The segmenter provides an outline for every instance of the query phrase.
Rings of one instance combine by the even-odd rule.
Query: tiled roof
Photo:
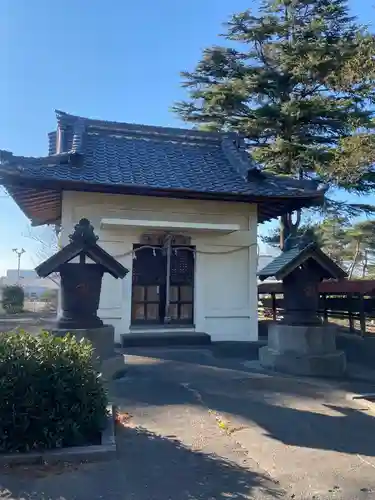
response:
[[[300,255],[306,248],[302,250],[299,246],[295,246],[288,250],[282,252],[270,262],[262,269],[257,273],[261,280],[270,277],[276,277],[287,267],[293,263]]]
[[[288,250],[282,252],[263,268],[258,272],[258,276],[261,281],[270,277],[274,277],[277,279],[283,279],[297,267],[310,258],[315,259],[326,271],[328,273],[325,277],[326,279],[331,278],[337,279],[346,277],[347,273],[343,270],[314,243],[313,242],[303,246],[296,244]]]
[[[285,198],[291,200],[299,199],[300,206],[310,206],[313,199],[322,199],[323,195],[313,183],[297,181],[260,172],[256,165],[244,148],[244,144],[236,133],[216,133],[102,121],[78,117],[57,111],[58,131],[49,133],[49,156],[41,158],[19,157],[0,151],[0,173],[2,177],[26,179],[30,182],[61,183],[80,183],[93,187],[134,188],[165,191],[178,191],[201,194],[237,196],[239,201],[250,201],[255,198]]]
[[[243,150],[236,134],[224,134],[123,124],[86,119],[58,112],[58,121],[61,127],[65,127],[65,149],[60,153],[71,153],[82,154],[82,164],[78,167],[69,163],[60,163],[60,159],[55,156],[39,159],[13,157],[11,163],[17,165],[24,176],[46,179],[77,181],[91,183],[142,186],[158,189],[179,189],[197,192],[228,193],[259,196],[307,196],[306,189],[298,182],[294,182],[289,179],[254,173],[248,182],[246,177],[249,170],[256,170],[256,166],[249,155]],[[57,142],[52,132],[49,137],[51,149]]]

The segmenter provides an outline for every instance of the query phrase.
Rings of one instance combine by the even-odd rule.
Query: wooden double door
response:
[[[135,255],[133,262],[132,285],[132,325],[192,325],[194,321],[194,256],[193,247],[171,247],[168,259],[166,249],[161,246],[155,248],[139,245],[134,245]]]

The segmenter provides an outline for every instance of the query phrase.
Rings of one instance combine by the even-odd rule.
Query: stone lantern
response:
[[[87,219],[81,219],[74,229],[74,233],[69,236],[70,243],[39,265],[36,269],[38,276],[46,277],[55,272],[60,273],[61,293],[61,314],[56,321],[56,329],[52,332],[56,335],[62,336],[69,333],[79,338],[86,338],[91,341],[94,348],[95,356],[100,364],[100,368],[103,372],[104,365],[119,366],[124,364],[123,359],[114,355],[114,326],[104,324],[97,314],[100,298],[102,280],[104,273],[108,273],[116,279],[125,277],[128,272],[126,268],[97,244],[98,238],[94,233],[94,228]],[[77,257],[79,262],[70,262]],[[85,262],[88,257],[92,262]]]
[[[325,325],[318,313],[319,303],[319,293],[318,288],[321,281],[327,279],[343,279],[348,275],[313,242],[300,238],[290,239],[286,243],[284,251],[263,269],[258,274],[260,281],[273,277],[283,282],[284,304],[284,315],[282,320],[271,324],[268,330],[268,345],[259,350],[259,361],[264,367],[292,374],[316,376],[342,376],[346,370],[346,360],[344,352],[336,350],[336,327],[332,325]]]

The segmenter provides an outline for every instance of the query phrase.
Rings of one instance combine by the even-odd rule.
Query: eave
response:
[[[291,273],[298,267],[310,258],[314,260],[326,271],[327,275],[324,279],[337,279],[335,280],[343,279],[347,277],[347,273],[342,269],[319,249],[315,249],[313,252],[309,252],[309,250],[307,250],[296,259],[274,276],[278,280],[282,280]]]
[[[257,204],[258,208],[258,222],[260,223],[276,218],[284,213],[315,205],[319,205],[324,197],[322,192],[310,192],[300,196],[286,197],[251,196],[242,194],[226,193],[198,192],[179,189],[158,189],[141,186],[108,185],[94,183],[71,181],[57,181],[49,179],[40,180],[18,175],[2,173],[0,182],[7,190],[18,206],[31,221],[34,226],[58,222],[61,218],[62,191],[71,191],[116,194],[143,196],[149,196],[165,198],[221,201]]]
[[[343,279],[347,277],[347,273],[341,268],[314,243],[311,243],[301,250],[293,259],[286,263],[275,272],[271,271],[269,268],[276,263],[278,259],[282,258],[283,254],[281,254],[263,269],[257,273],[260,281],[273,277],[277,280],[283,280],[308,259],[312,259],[318,263],[320,267],[326,271],[325,279]]]
[[[61,265],[66,264],[79,255],[82,254],[88,257],[96,263],[103,266],[107,272],[117,279],[125,277],[128,271],[122,264],[117,261],[109,254],[97,244],[87,246],[87,245],[71,242],[57,253],[53,255],[34,269],[41,278],[47,277],[52,273],[57,271],[58,272]]]

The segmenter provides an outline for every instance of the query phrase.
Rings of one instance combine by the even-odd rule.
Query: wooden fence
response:
[[[348,331],[362,336],[369,333],[375,333],[375,282],[359,280],[350,282],[345,280],[344,282],[331,282],[323,283],[320,292],[320,296],[319,313],[325,323],[332,322],[337,323]],[[282,287],[282,283],[263,283],[258,287],[259,301],[259,315],[274,321],[281,319],[284,309]]]

